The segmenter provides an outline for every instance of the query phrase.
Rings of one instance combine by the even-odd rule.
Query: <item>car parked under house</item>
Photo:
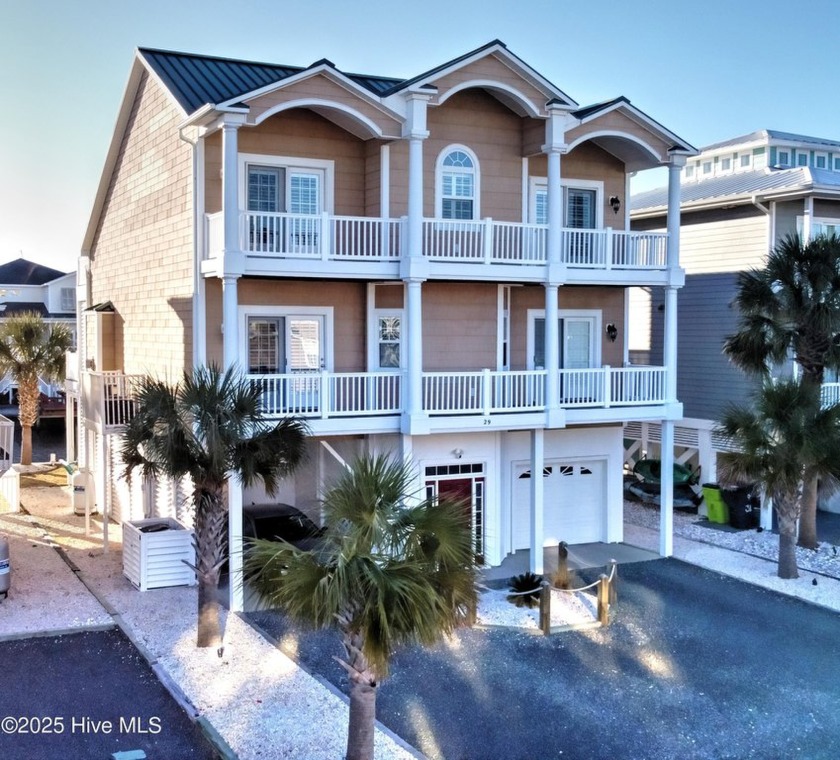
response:
[[[133,377],[149,372],[174,379],[188,366],[209,362],[237,366],[263,388],[267,415],[306,417],[312,432],[308,463],[283,485],[275,500],[293,505],[319,522],[318,494],[344,465],[361,451],[390,452],[416,461],[418,492],[467,498],[478,556],[493,566],[515,550],[530,549],[532,569],[541,570],[543,544],[621,540],[625,421],[657,421],[666,437],[683,413],[676,396],[676,294],[683,281],[675,234],[628,231],[627,201],[630,173],[665,165],[677,199],[681,165],[696,150],[622,97],[584,108],[496,40],[409,79],[349,74],[324,58],[307,67],[283,66],[148,49],[136,53],[85,241],[81,264],[87,292],[81,343],[83,458],[96,466],[97,490],[119,520],[148,513],[181,515],[182,485],[121,480],[118,437],[131,405]],[[628,355],[627,288],[641,285],[659,290],[667,306],[665,359],[657,366],[631,366]],[[230,487],[232,568],[242,533],[241,504],[268,502],[264,492]],[[663,510],[663,553],[670,553],[669,508]],[[678,202],[669,211],[668,230],[678,229]]]

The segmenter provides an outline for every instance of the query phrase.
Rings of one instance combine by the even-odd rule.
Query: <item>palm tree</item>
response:
[[[197,368],[184,374],[183,380],[174,386],[149,377],[142,379],[135,392],[136,412],[125,429],[122,454],[128,477],[136,469],[147,476],[191,479],[198,586],[197,647],[218,647],[221,643],[217,595],[220,569],[226,559],[227,513],[224,490],[230,476],[235,473],[245,486],[261,481],[270,495],[274,493],[281,479],[291,472],[302,460],[307,432],[305,424],[289,417],[271,425],[263,417],[260,389],[231,368],[223,372],[215,366]]]
[[[39,378],[51,383],[64,378],[65,355],[72,345],[72,334],[70,328],[63,324],[47,324],[41,315],[35,312],[23,312],[3,320],[0,324],[0,376],[9,375],[18,387],[19,419],[22,434],[21,443],[21,464],[28,465],[32,463],[32,428],[38,420],[39,408]]]
[[[346,760],[371,760],[373,753],[376,691],[379,681],[386,676],[393,651],[398,645],[409,642],[431,644],[466,620],[476,601],[474,557],[469,515],[462,502],[410,499],[413,469],[404,462],[379,455],[359,457],[326,494],[322,503],[326,529],[321,545],[310,553],[285,544],[257,539],[250,548],[245,571],[258,595],[266,604],[282,606],[293,619],[321,628],[336,626],[342,637],[344,656],[336,659],[349,675],[351,696]]]
[[[740,273],[736,301],[741,313],[738,332],[725,341],[724,350],[734,363],[748,372],[767,378],[773,367],[787,361],[791,354],[800,368],[803,382],[818,388],[823,384],[825,368],[840,368],[840,236],[821,235],[806,243],[795,235],[786,237],[771,251],[765,269]],[[799,546],[816,549],[817,480],[811,478],[805,485],[805,495],[799,533]]]
[[[822,478],[828,488],[836,487],[840,479],[840,405],[821,409],[819,391],[810,384],[792,380],[779,381],[775,384],[768,380],[756,395],[754,408],[732,407],[724,414],[720,430],[739,450],[718,454],[718,471],[721,481],[728,485],[760,484],[771,499],[778,518],[779,540],[778,576],[787,579],[798,577],[795,549],[797,521],[800,517],[804,484],[814,477]]]

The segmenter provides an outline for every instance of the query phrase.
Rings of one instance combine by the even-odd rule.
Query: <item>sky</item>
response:
[[[20,256],[68,272],[75,267],[135,49],[143,46],[302,66],[327,57],[343,71],[409,78],[496,38],[583,106],[621,95],[692,145],[699,147],[761,129],[773,129],[832,139],[840,139],[840,103],[837,98],[835,70],[839,0],[800,0],[795,5],[781,0],[606,0],[584,3],[567,0],[431,0],[405,4],[399,0],[331,1],[241,0],[0,0],[0,89],[3,104],[0,119],[0,264]],[[665,183],[661,171],[634,179],[635,190]]]

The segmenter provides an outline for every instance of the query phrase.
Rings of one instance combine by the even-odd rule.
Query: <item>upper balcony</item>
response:
[[[264,411],[269,420],[294,415],[306,419],[313,434],[381,433],[399,431],[400,417],[405,410],[406,378],[402,371],[355,373],[319,372],[249,375],[247,379],[261,387]],[[544,426],[546,406],[546,370],[506,371],[422,372],[421,410],[429,419],[430,432],[533,428]],[[560,407],[565,410],[566,424],[594,424],[636,419],[661,419],[664,414],[666,369],[662,367],[634,366],[621,368],[606,367],[558,370]],[[114,372],[86,373],[85,387],[90,399],[88,420],[105,432],[118,432],[135,412],[133,389],[139,377]]]
[[[238,228],[239,246],[245,257],[245,275],[398,279],[400,258],[406,253],[407,220],[329,215],[297,215],[285,213],[240,212]],[[545,281],[548,258],[548,225],[500,222],[489,218],[478,221],[424,219],[422,223],[422,254],[429,263],[430,277],[442,279],[536,282]],[[569,284],[609,283],[614,284],[655,284],[666,277],[667,262],[667,233],[622,231],[610,229],[561,228],[561,264],[566,267]],[[222,262],[223,234],[223,212],[206,215],[204,273],[217,273]]]

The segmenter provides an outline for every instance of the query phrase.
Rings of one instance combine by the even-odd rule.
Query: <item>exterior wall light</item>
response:
[[[615,195],[610,197],[609,202],[610,205],[616,215],[618,214],[621,207],[621,202],[619,197]]]
[[[607,323],[605,330],[606,334],[610,342],[615,342],[617,337],[618,331],[616,325],[613,323]]]

